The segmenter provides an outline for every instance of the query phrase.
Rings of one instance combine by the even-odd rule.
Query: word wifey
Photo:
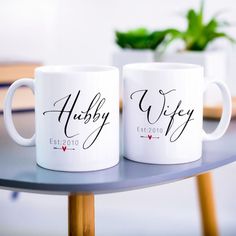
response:
[[[165,133],[166,137],[169,133],[170,135],[170,142],[174,142],[180,138],[189,123],[195,119],[193,118],[192,118],[194,111],[194,109],[188,109],[184,110],[182,107],[182,100],[179,100],[174,108],[174,109],[171,110],[169,105],[166,105],[168,101],[168,97],[170,96],[174,96],[175,89],[170,90],[165,92],[163,90],[159,90],[157,93],[157,100],[161,100],[162,101],[161,105],[160,110],[157,114],[153,114],[152,104],[148,105],[145,106],[146,102],[145,99],[148,93],[148,89],[144,89],[142,90],[138,90],[134,92],[130,95],[130,99],[133,100],[138,97],[138,106],[141,112],[146,113],[146,117],[149,124],[153,125],[158,123],[162,116],[163,117],[169,118],[169,122],[166,128]],[[155,100],[153,100],[153,103],[155,103]]]

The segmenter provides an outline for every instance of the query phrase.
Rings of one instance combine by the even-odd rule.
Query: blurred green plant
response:
[[[193,9],[189,9],[186,15],[187,25],[187,29],[183,31],[173,28],[166,29],[161,31],[157,31],[151,32],[145,28],[141,28],[130,30],[126,32],[122,32],[118,31],[115,32],[116,39],[116,43],[122,48],[139,49],[143,50],[146,49],[155,50],[157,49],[162,52],[175,40],[181,40],[184,42],[185,46],[184,50],[197,51],[203,51],[207,48],[208,44],[212,42],[218,38],[224,38],[234,43],[236,42],[234,38],[230,37],[227,33],[221,31],[222,28],[230,26],[229,22],[218,19],[219,13],[214,15],[209,21],[205,23],[203,14],[204,6],[204,1],[202,1],[200,7],[199,12]]]
[[[178,39],[183,40],[185,45],[185,50],[196,51],[202,51],[207,48],[208,44],[212,42],[218,38],[225,38],[231,42],[235,43],[235,39],[231,37],[226,33],[220,30],[225,27],[230,26],[230,22],[220,20],[218,19],[219,13],[214,15],[208,22],[204,23],[204,18],[203,14],[204,6],[204,1],[202,1],[200,7],[199,11],[195,11],[194,9],[189,9],[186,15],[187,25],[187,30],[183,31],[176,29],[169,30],[168,38],[164,43],[164,48],[166,48],[169,44]]]
[[[118,31],[115,32],[116,38],[116,42],[121,48],[140,49],[147,49],[154,50],[164,41],[166,34],[166,30],[162,31],[157,31],[151,32],[145,28],[137,28],[139,29],[130,30],[126,32],[122,32]]]

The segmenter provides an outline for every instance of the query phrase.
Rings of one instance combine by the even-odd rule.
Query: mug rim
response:
[[[79,65],[49,65],[37,67],[35,70],[35,73],[39,73],[56,74],[66,73],[67,74],[94,73],[104,73],[118,71],[118,68],[113,66],[101,65],[86,64],[83,64]]]
[[[177,72],[177,71],[196,70],[203,70],[203,66],[196,64],[187,63],[169,62],[142,62],[140,63],[135,63],[127,64],[123,66],[123,70],[143,71],[152,72],[160,72],[173,71]]]

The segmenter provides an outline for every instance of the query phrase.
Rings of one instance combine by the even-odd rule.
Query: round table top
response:
[[[224,137],[216,141],[208,142],[204,143],[203,148],[203,155],[201,159],[192,163],[172,165],[159,165],[145,164],[133,162],[121,157],[119,164],[114,167],[104,170],[88,172],[79,172],[75,173],[69,172],[62,172],[47,170],[36,165],[35,147],[23,147],[16,144],[12,141],[6,132],[3,122],[3,118],[0,114],[0,188],[13,189],[13,190],[56,194],[85,193],[107,193],[124,191],[158,185],[172,182],[197,175],[232,162],[236,160],[236,150],[235,146],[236,134],[236,121],[232,121],[228,130]],[[33,133],[34,127],[34,113],[18,113],[14,115],[15,123],[20,133],[28,137]],[[204,121],[204,127],[208,130],[212,130],[216,126],[217,122],[213,121]]]

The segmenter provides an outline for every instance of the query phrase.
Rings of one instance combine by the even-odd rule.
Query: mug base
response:
[[[148,164],[159,165],[173,165],[184,164],[193,162],[198,161],[200,160],[202,156],[199,157],[199,156],[193,159],[189,160],[190,159],[174,160],[145,160],[145,161],[141,159],[126,157],[128,156],[124,156],[124,158],[128,159],[128,160],[140,163]]]
[[[64,168],[62,169],[63,168],[51,167],[45,166],[37,162],[36,164],[40,167],[44,169],[50,170],[51,171],[68,172],[89,172],[103,170],[111,168],[119,164],[120,159],[118,159],[118,161],[113,164],[108,166],[104,166],[99,168],[93,168],[87,169],[89,168],[83,169],[81,168],[79,169]]]

